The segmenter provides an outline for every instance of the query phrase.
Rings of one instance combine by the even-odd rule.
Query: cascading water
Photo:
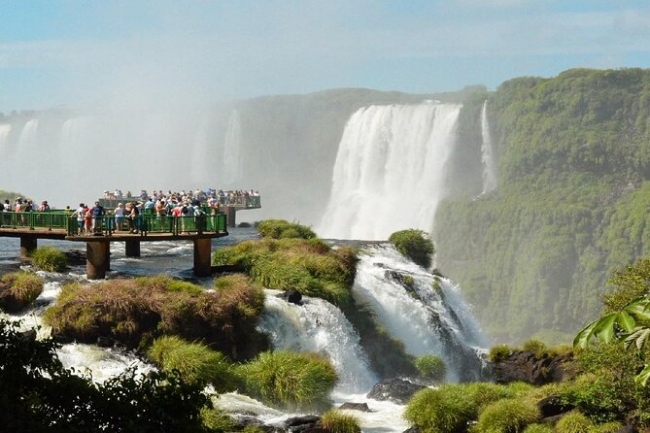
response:
[[[488,193],[496,189],[498,176],[492,143],[487,113],[487,99],[482,106],[481,117],[481,124],[482,142],[481,149],[483,169],[483,194]]]
[[[377,320],[394,336],[403,341],[407,353],[416,356],[429,354],[441,357],[448,367],[448,381],[477,380],[483,376],[483,360],[485,341],[467,306],[460,298],[457,292],[458,288],[447,279],[436,277],[421,267],[406,259],[390,244],[367,247],[361,255],[354,287],[354,296],[360,303],[370,305],[377,315]]]
[[[338,392],[359,393],[366,392],[377,382],[377,378],[369,369],[365,355],[359,344],[359,338],[352,326],[339,309],[328,302],[317,298],[304,297],[302,305],[292,304],[276,296],[267,294],[265,309],[260,328],[271,336],[271,341],[275,349],[285,349],[297,352],[312,352],[325,354],[332,362],[339,376]]]
[[[0,150],[3,151],[3,154],[6,154],[7,141],[10,131],[11,133],[12,126],[9,124],[0,124]]]
[[[325,238],[374,240],[385,240],[393,232],[406,228],[416,228],[430,232],[437,205],[444,196],[444,167],[453,148],[458,116],[462,105],[425,103],[417,105],[372,106],[363,108],[354,113],[346,125],[340,144],[333,172],[333,181],[330,199],[322,220],[316,231]]]
[[[223,173],[223,179],[226,186],[235,186],[237,182],[241,180],[242,174],[242,164],[240,151],[241,141],[241,123],[238,110],[234,109],[229,118],[225,136],[222,155],[220,155],[220,160],[223,161],[222,167]]]

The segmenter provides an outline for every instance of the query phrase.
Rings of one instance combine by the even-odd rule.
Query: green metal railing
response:
[[[173,217],[169,216],[161,217],[151,214],[142,214],[131,222],[126,218],[118,225],[114,215],[106,215],[95,222],[95,232],[110,236],[115,233],[134,231],[142,235],[150,233],[168,233],[174,235],[185,233],[212,233],[227,232],[227,218],[226,214]],[[3,228],[30,229],[66,230],[67,235],[80,235],[77,219],[67,212],[59,211],[48,211],[46,212],[0,212],[0,224]]]

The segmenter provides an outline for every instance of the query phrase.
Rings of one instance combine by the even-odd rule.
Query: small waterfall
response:
[[[429,354],[441,357],[448,367],[448,381],[476,380],[482,377],[485,341],[467,305],[463,303],[458,293],[458,287],[448,280],[437,278],[424,269],[406,259],[390,245],[378,245],[365,248],[358,266],[354,289],[354,296],[360,303],[370,305],[376,313],[378,321],[394,336],[403,341],[407,353],[416,356]]]
[[[225,136],[223,154],[221,158],[223,165],[222,167],[225,184],[231,187],[235,187],[237,182],[241,180],[243,171],[241,155],[241,125],[240,116],[238,110],[234,109],[229,118]]]
[[[7,142],[10,131],[11,133],[12,126],[9,124],[0,124],[0,150],[4,153],[2,154],[6,155]]]
[[[275,349],[285,349],[297,352],[312,352],[324,354],[331,360],[339,375],[338,392],[353,393],[368,392],[378,380],[368,367],[367,359],[359,344],[359,338],[352,326],[339,309],[328,302],[317,298],[303,297],[303,305],[292,304],[272,294],[267,294],[264,313],[260,326],[261,330],[268,333]]]
[[[482,106],[481,117],[481,123],[482,143],[481,147],[483,170],[483,194],[488,193],[496,189],[498,177],[496,163],[494,155],[490,131],[487,113],[487,99]]]
[[[461,105],[443,104],[372,106],[360,109],[352,115],[345,128],[334,166],[331,197],[317,232],[323,237],[342,239],[385,240],[393,232],[406,228],[416,228],[431,232],[433,219],[438,202],[444,197],[443,170],[455,142],[455,133]]]

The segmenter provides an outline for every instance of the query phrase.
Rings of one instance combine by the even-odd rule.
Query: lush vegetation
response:
[[[240,273],[219,278],[215,282],[215,291],[205,291],[201,287],[185,282],[180,282],[167,276],[109,280],[92,285],[75,282],[65,284],[54,305],[46,310],[45,320],[53,329],[53,333],[66,336],[84,342],[94,343],[98,337],[110,337],[132,348],[147,348],[155,338],[165,335],[177,335],[189,341],[202,342],[236,359],[244,359],[252,357],[267,347],[266,338],[256,330],[258,318],[263,308],[264,296],[262,288]]]
[[[586,317],[597,315],[600,308],[599,298],[612,271],[650,253],[650,149],[650,70],[632,69],[600,71],[577,69],[567,71],[554,78],[520,78],[507,81],[487,97],[487,109],[494,150],[498,158],[499,186],[491,193],[477,197],[481,191],[480,178],[467,182],[467,169],[458,174],[464,187],[439,206],[435,223],[436,265],[462,286],[480,321],[496,342],[516,343],[527,338],[541,339],[549,343],[570,342],[574,333],[584,325]],[[473,115],[464,117],[464,122],[477,118],[484,100],[467,100],[463,109]],[[463,146],[455,158],[466,162],[471,150]],[[463,123],[459,131],[471,142],[472,136]],[[474,148],[479,148],[480,136],[474,136]],[[522,314],[522,311],[539,311],[545,314]],[[476,164],[476,172],[481,174],[482,168]]]
[[[321,424],[328,432],[335,433],[361,433],[361,430],[359,426],[358,421],[354,416],[345,414],[335,410],[330,410],[323,414],[321,418]]]
[[[16,313],[22,311],[35,301],[42,292],[44,285],[44,280],[35,274],[26,272],[13,272],[3,275],[0,279],[0,311],[4,311],[8,313]]]
[[[255,359],[239,368],[239,373],[245,383],[247,392],[269,405],[282,408],[301,409],[309,409],[329,407],[329,394],[335,385],[338,379],[336,372],[329,360],[314,354],[300,354],[288,351],[263,352]]]
[[[211,402],[203,392],[202,387],[184,382],[177,373],[154,372],[141,376],[132,369],[101,384],[95,383],[88,377],[82,377],[63,367],[56,353],[57,344],[52,339],[36,339],[36,332],[26,333],[18,330],[18,324],[0,320],[0,421],[3,431],[68,433],[98,431],[128,432],[132,431],[151,432],[170,431],[192,433],[212,431],[217,432],[227,430],[208,430],[202,421],[201,410],[211,408]]]
[[[401,230],[390,235],[388,240],[393,244],[398,251],[420,266],[427,268],[431,267],[432,258],[434,251],[434,247],[433,242],[427,233],[421,230],[413,229]]]
[[[316,238],[316,234],[309,228],[303,225],[296,223],[290,223],[284,220],[271,219],[265,220],[259,223],[258,228],[258,232],[264,237],[268,237],[274,239],[298,238],[303,239],[311,239]]]
[[[64,252],[54,247],[48,246],[43,246],[35,250],[29,255],[33,265],[42,270],[50,272],[61,272],[65,271],[68,265],[66,256]]]
[[[232,265],[239,266],[255,281],[267,288],[281,290],[296,290],[303,295],[323,298],[339,306],[351,303],[350,291],[356,272],[356,254],[353,249],[345,247],[333,249],[317,238],[304,239],[296,238],[275,239],[268,237],[258,241],[247,241],[231,247],[221,248],[213,254],[213,265]],[[271,227],[278,227],[283,225],[271,220]],[[265,222],[261,222],[260,227],[266,226]]]
[[[416,358],[415,365],[421,376],[425,379],[435,382],[441,382],[445,379],[447,371],[446,365],[440,357],[433,355],[423,355]]]
[[[372,311],[364,306],[356,303],[351,295],[351,290],[356,273],[357,255],[355,249],[348,247],[332,248],[317,238],[293,238],[275,239],[269,235],[258,241],[246,241],[231,247],[220,248],[213,253],[213,265],[232,265],[238,267],[248,274],[253,280],[267,288],[286,291],[294,289],[303,295],[325,299],[338,306],[354,326],[361,338],[361,343],[369,357],[373,370],[383,377],[394,377],[394,375],[411,375],[416,374],[412,358],[405,353],[403,343],[392,337],[375,322]],[[292,231],[309,234],[309,229],[279,220],[262,221],[258,227],[265,227],[268,232],[275,233],[277,227],[292,227]]]
[[[213,350],[203,344],[186,342],[177,336],[164,336],[155,340],[147,352],[148,358],[165,371],[178,371],[186,382],[199,383],[205,385],[212,385],[217,392],[228,392],[236,390],[239,381],[234,370],[234,366],[222,353]]]

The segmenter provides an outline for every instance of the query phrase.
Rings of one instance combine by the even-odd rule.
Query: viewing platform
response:
[[[194,245],[194,264],[193,271],[196,276],[209,276],[211,271],[211,239],[228,236],[227,223],[228,218],[226,214],[175,217],[158,217],[154,215],[141,215],[132,223],[137,233],[130,232],[126,226],[116,228],[114,216],[108,215],[96,220],[96,230],[91,233],[80,233],[77,219],[68,213],[61,211],[48,211],[46,212],[0,212],[0,237],[20,238],[20,257],[28,257],[32,251],[37,249],[38,239],[60,240],[86,243],[86,274],[89,279],[103,279],[110,268],[110,243],[115,242],[125,242],[125,253],[127,257],[140,257],[140,243],[162,241],[192,241]]]
[[[261,197],[258,195],[250,195],[248,196],[239,196],[234,198],[225,198],[219,199],[219,212],[223,213],[227,215],[227,223],[229,227],[236,227],[236,212],[244,210],[261,209]],[[117,207],[119,203],[125,204],[129,202],[143,202],[147,200],[140,197],[124,197],[119,199],[113,198],[104,198],[98,199],[99,203],[107,210],[113,210]],[[207,206],[203,206],[204,213],[209,214],[211,209]]]

